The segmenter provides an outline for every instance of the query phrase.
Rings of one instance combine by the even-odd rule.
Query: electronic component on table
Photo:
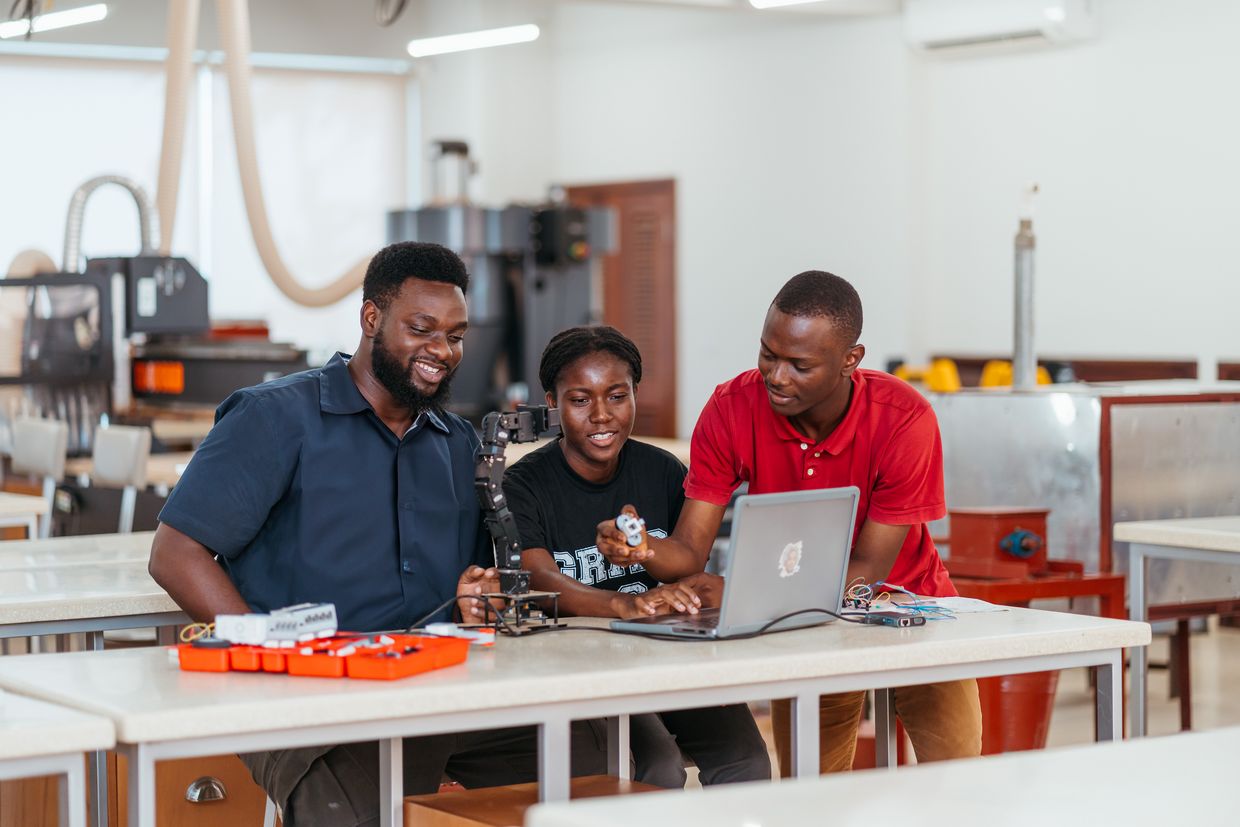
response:
[[[926,625],[926,618],[918,614],[907,614],[902,612],[886,611],[871,611],[859,616],[863,623],[873,625],[884,625],[898,627],[909,627]]]
[[[641,545],[643,541],[643,531],[645,527],[644,519],[624,512],[616,518],[615,523],[617,528],[625,534],[626,542],[630,547],[636,547]]]
[[[306,603],[274,610],[267,614],[256,613],[241,615],[216,615],[213,638],[237,644],[277,646],[291,646],[297,643],[333,636],[338,630],[335,606],[329,603],[315,604]]]

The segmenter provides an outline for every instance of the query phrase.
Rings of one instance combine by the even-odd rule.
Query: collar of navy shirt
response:
[[[361,413],[368,410],[376,416],[371,405],[360,392],[352,378],[347,366],[351,355],[337,352],[322,369],[319,376],[320,390],[320,409],[326,413],[347,415]],[[451,430],[435,410],[425,410],[419,414],[405,435],[417,429],[423,416],[437,429],[448,435]]]

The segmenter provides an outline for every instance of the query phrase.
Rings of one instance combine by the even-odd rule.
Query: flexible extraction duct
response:
[[[67,215],[62,263],[62,271],[69,273],[80,273],[80,247],[83,218],[87,201],[97,189],[105,185],[114,184],[125,188],[134,199],[138,212],[140,239],[140,255],[151,255],[154,251],[151,241],[151,223],[152,205],[146,193],[137,183],[126,177],[115,175],[104,175],[91,179],[79,186],[72,195]]]
[[[285,265],[275,245],[269,224],[259,176],[254,136],[249,64],[250,44],[248,0],[216,0],[221,37],[225,52],[225,63],[237,158],[245,205],[253,238],[264,266],[278,289],[294,302],[308,307],[324,307],[338,302],[361,285],[369,259],[362,260],[334,282],[320,288],[306,288],[294,277]]]
[[[199,0],[173,0],[169,4],[167,31],[167,43],[168,53],[165,66],[165,102],[163,132],[156,196],[160,230],[159,253],[165,256],[170,256],[175,225],[181,172],[187,104],[187,91],[190,81],[192,53],[196,45],[200,5]]]

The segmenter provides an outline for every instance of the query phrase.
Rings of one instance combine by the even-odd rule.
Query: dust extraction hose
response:
[[[172,0],[168,7],[167,42],[168,52],[165,68],[165,101],[163,131],[156,195],[160,232],[159,253],[165,256],[170,256],[176,218],[182,163],[185,125],[192,53],[196,45],[200,5],[199,0]]]
[[[337,303],[362,284],[369,258],[364,259],[332,283],[318,288],[306,288],[294,277],[285,265],[275,245],[268,220],[258,170],[254,133],[248,57],[251,49],[247,0],[217,0],[217,13],[224,52],[236,152],[245,205],[254,241],[261,259],[270,277],[280,291],[293,301],[304,306],[322,307]]]
[[[104,175],[90,179],[76,189],[71,198],[67,216],[62,262],[62,271],[69,273],[80,273],[80,249],[83,218],[87,202],[92,194],[100,187],[109,184],[114,184],[125,188],[134,199],[138,211],[140,238],[140,255],[149,255],[154,252],[151,242],[151,218],[152,206],[146,192],[137,183],[126,177],[115,175]]]

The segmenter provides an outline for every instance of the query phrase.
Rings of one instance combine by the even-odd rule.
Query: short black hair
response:
[[[552,337],[541,355],[539,370],[539,379],[544,391],[555,394],[555,387],[562,370],[583,356],[599,352],[608,353],[628,364],[634,388],[639,384],[642,374],[642,364],[640,352],[635,344],[616,328],[604,325],[570,327]]]
[[[773,301],[773,306],[785,314],[801,317],[824,317],[830,320],[853,345],[859,340],[862,328],[863,317],[861,300],[855,288],[845,279],[824,271],[811,270],[800,273],[789,280],[781,289]]]
[[[448,248],[434,243],[405,241],[388,245],[375,254],[367,268],[363,283],[363,300],[370,300],[382,310],[386,309],[391,300],[399,291],[406,280],[413,278],[456,285],[464,293],[468,290],[469,277],[462,259]]]

